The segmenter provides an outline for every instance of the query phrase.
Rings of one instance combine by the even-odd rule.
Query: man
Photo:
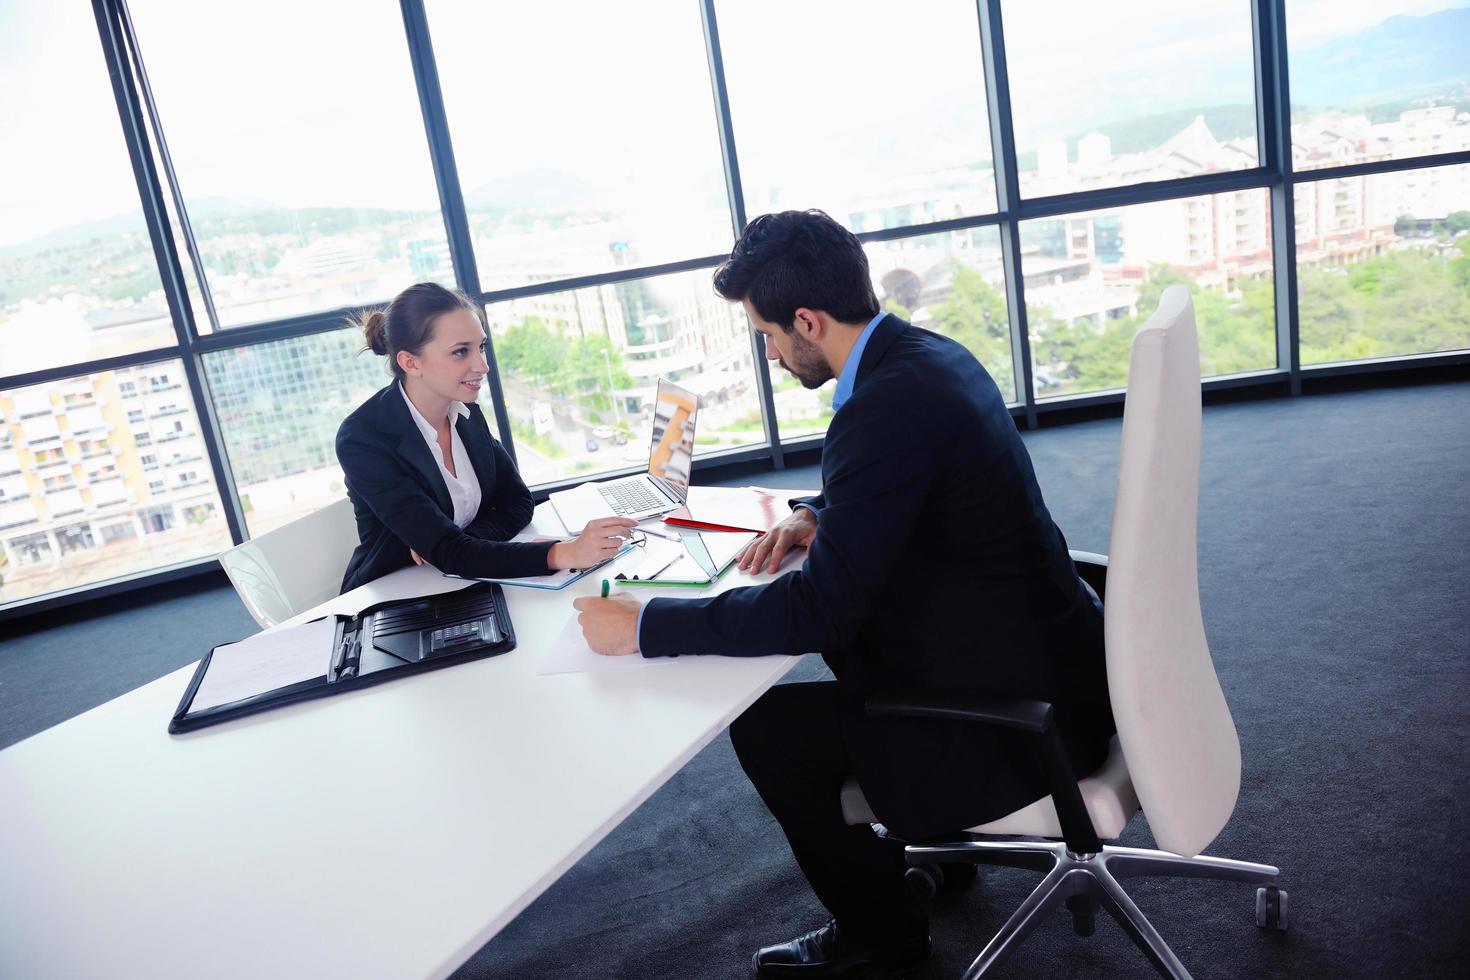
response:
[[[731,725],[732,740],[741,764],[787,837],[799,866],[833,918],[827,925],[754,955],[759,976],[833,976],[901,971],[928,957],[926,914],[903,883],[902,844],[842,819],[838,789],[854,773],[873,811],[896,835],[911,840],[953,832],[1011,812],[1047,794],[1027,744],[1017,736],[973,725],[867,719],[864,700],[889,690],[986,690],[1050,700],[1075,772],[1089,773],[1102,762],[1113,727],[1107,699],[1100,608],[1075,573],[1064,539],[1045,507],[1027,454],[995,383],[971,354],[957,343],[880,312],[859,240],[820,211],[787,211],[753,220],[713,279],[718,293],[743,305],[768,354],[809,388],[838,379],[822,459],[823,489],[740,556],[741,567],[774,570],[792,546],[809,548],[802,567],[766,584],[697,600],[578,599],[587,643],[600,653],[756,655],[821,651],[836,682],[778,685]]]

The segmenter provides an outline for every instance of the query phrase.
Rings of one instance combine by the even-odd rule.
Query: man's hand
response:
[[[774,572],[792,547],[808,547],[814,538],[817,527],[817,518],[813,511],[805,507],[798,507],[787,517],[777,524],[767,533],[748,544],[738,557],[737,567],[742,570]]]
[[[639,653],[637,626],[641,603],[625,593],[608,598],[586,597],[577,599],[572,605],[579,611],[578,621],[582,628],[587,645],[596,653],[606,655],[625,655]]]
[[[424,559],[415,551],[411,549],[410,552],[411,557],[416,565],[422,565],[426,563]]]

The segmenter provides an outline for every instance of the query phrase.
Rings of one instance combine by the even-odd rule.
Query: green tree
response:
[[[931,311],[931,327],[936,331],[959,342],[970,350],[991,374],[1004,395],[1013,397],[1014,387],[1008,323],[1005,300],[996,290],[986,283],[979,272],[955,261],[952,269],[951,290],[946,300]]]
[[[608,389],[609,383],[614,389],[631,387],[632,379],[625,366],[621,352],[613,348],[606,336],[587,336],[570,343],[552,382],[553,388],[563,395],[575,395],[589,405],[604,409],[611,407],[611,393]]]
[[[1451,280],[1460,290],[1470,295],[1470,236],[1460,238],[1457,244],[1460,255],[1452,259],[1449,264],[1449,271]]]
[[[505,372],[525,378],[540,378],[544,381],[555,377],[566,358],[568,342],[549,328],[539,317],[529,316],[510,327],[495,340],[494,346],[498,367]]]

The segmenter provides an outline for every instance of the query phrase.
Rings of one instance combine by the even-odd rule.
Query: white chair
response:
[[[248,611],[261,627],[267,628],[338,595],[345,569],[359,541],[352,503],[344,498],[312,514],[255,537],[219,555],[220,562]]]
[[[1222,879],[1257,884],[1257,925],[1285,930],[1287,893],[1277,887],[1278,868],[1199,855],[1225,825],[1238,796],[1241,767],[1239,740],[1207,647],[1198,595],[1196,533],[1201,424],[1198,341],[1189,290],[1173,285],[1133,340],[1109,558],[1073,553],[1084,578],[1104,588],[1107,677],[1117,733],[1102,769],[1078,783],[1071,772],[1045,702],[965,693],[896,693],[869,700],[869,715],[968,721],[1034,734],[1053,795],[967,833],[1051,838],[1043,841],[968,841],[907,847],[909,874],[923,890],[932,889],[936,870],[946,864],[994,864],[1040,871],[1046,876],[964,973],[966,980],[987,975],[1035,927],[1041,914],[1065,900],[1079,935],[1090,935],[1098,905],[1110,913],[1166,977],[1188,978],[1186,969],[1120,886],[1117,879],[1152,875]],[[1099,838],[1116,838],[1142,805],[1160,851],[1101,845]],[[875,821],[855,782],[843,788],[843,810],[849,823]]]

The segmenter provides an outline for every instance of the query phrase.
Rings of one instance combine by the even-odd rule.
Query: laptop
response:
[[[578,534],[591,519],[622,516],[642,521],[684,506],[690,477],[698,402],[697,395],[660,378],[655,401],[649,461],[645,473],[609,481],[585,483],[571,489],[550,494],[550,502],[568,532]]]

